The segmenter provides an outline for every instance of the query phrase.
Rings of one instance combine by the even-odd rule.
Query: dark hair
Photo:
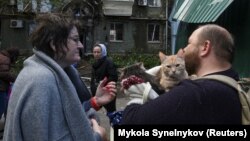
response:
[[[97,44],[94,44],[93,48],[97,47],[96,46],[102,49],[100,43],[95,43]]]
[[[66,55],[67,50],[64,48],[68,49],[67,44],[67,40],[71,30],[74,28],[72,27],[78,27],[78,26],[74,20],[68,17],[66,17],[61,14],[57,14],[51,13],[47,14],[38,15],[35,22],[38,24],[35,29],[32,33],[30,39],[31,42],[34,47],[35,48],[43,52],[54,59],[55,55],[62,57]],[[54,53],[53,49],[50,46],[50,45],[51,40],[54,45],[56,50]]]
[[[14,48],[10,47],[12,48],[8,48],[1,51],[0,53],[3,54],[3,55],[8,57],[9,59],[10,57],[10,63],[15,63],[15,62],[19,56],[20,54],[19,49],[18,48]]]
[[[8,52],[11,64],[12,63],[14,63],[17,59],[20,54],[19,49],[17,48],[9,48],[5,50]]]
[[[231,34],[224,28],[214,24],[207,24],[209,25],[204,25],[200,27],[202,31],[200,32],[199,33],[199,40],[202,42],[206,40],[209,40],[211,43],[214,49],[215,55],[221,59],[223,59],[231,63],[233,62],[234,58],[235,49],[234,44],[234,40]]]

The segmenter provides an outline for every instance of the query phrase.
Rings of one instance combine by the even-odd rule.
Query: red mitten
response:
[[[144,83],[144,80],[141,78],[137,77],[134,75],[131,76],[125,79],[123,79],[121,83],[123,88],[126,89],[127,89],[132,85],[143,83]]]

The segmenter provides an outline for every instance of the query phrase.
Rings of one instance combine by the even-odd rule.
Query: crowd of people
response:
[[[105,44],[99,43],[95,44],[93,48],[94,63],[92,64],[91,83],[91,91],[88,90],[86,86],[82,81],[78,72],[74,65],[81,60],[80,49],[84,48],[79,37],[77,22],[60,14],[46,14],[38,16],[36,20],[38,24],[32,34],[30,40],[33,46],[33,55],[26,59],[22,69],[17,77],[5,79],[2,74],[6,77],[11,76],[6,74],[10,68],[10,64],[14,62],[18,56],[18,51],[12,52],[8,51],[0,53],[0,86],[1,90],[0,94],[1,98],[1,108],[0,114],[4,113],[7,106],[6,102],[2,102],[5,99],[10,82],[14,83],[8,103],[8,107],[3,139],[7,141],[21,140],[30,141],[34,140],[38,141],[53,140],[84,140],[88,141],[101,140],[107,140],[107,132],[100,124],[96,112],[103,106],[106,110],[108,114],[116,112],[116,101],[118,74],[116,65],[107,55],[107,49]],[[120,115],[122,120],[119,124],[151,124],[155,125],[162,124],[242,124],[242,110],[241,103],[236,90],[225,84],[214,80],[202,79],[195,80],[185,79],[172,89],[156,98],[149,101],[144,104],[140,104],[131,102],[125,107],[124,112]],[[209,24],[198,27],[189,37],[188,44],[182,51],[185,61],[187,70],[189,74],[194,74],[199,77],[217,74],[229,77],[237,81],[239,80],[238,73],[233,70],[232,65],[235,49],[233,36],[224,28],[214,24]],[[136,86],[146,90],[146,85],[142,83],[136,83]],[[152,89],[148,93],[155,93]],[[1,61],[7,59],[7,63]],[[127,92],[130,92],[129,87]]]

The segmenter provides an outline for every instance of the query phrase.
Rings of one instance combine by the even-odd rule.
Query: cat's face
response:
[[[136,63],[129,66],[127,66],[118,70],[120,74],[120,75],[119,79],[121,80],[128,77],[132,75],[136,75],[136,76],[141,73],[145,71],[146,70],[142,62],[138,62],[140,63]]]
[[[163,74],[169,77],[175,78],[179,78],[182,77],[182,76],[186,70],[185,67],[185,62],[183,57],[176,55],[170,55],[168,56],[162,53],[159,53],[159,55],[161,62],[161,70]]]

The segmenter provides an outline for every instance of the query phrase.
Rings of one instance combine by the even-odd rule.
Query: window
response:
[[[109,36],[110,41],[122,41],[123,39],[123,24],[121,23],[111,23],[110,26],[110,38]]]
[[[34,30],[36,26],[36,23],[33,21],[32,20],[29,24],[29,35],[31,35]]]
[[[148,4],[148,6],[153,7],[161,7],[161,0],[147,0]]]
[[[141,6],[147,6],[147,0],[138,0],[138,5]]]
[[[148,41],[153,42],[159,42],[160,40],[160,25],[158,24],[148,24]]]

